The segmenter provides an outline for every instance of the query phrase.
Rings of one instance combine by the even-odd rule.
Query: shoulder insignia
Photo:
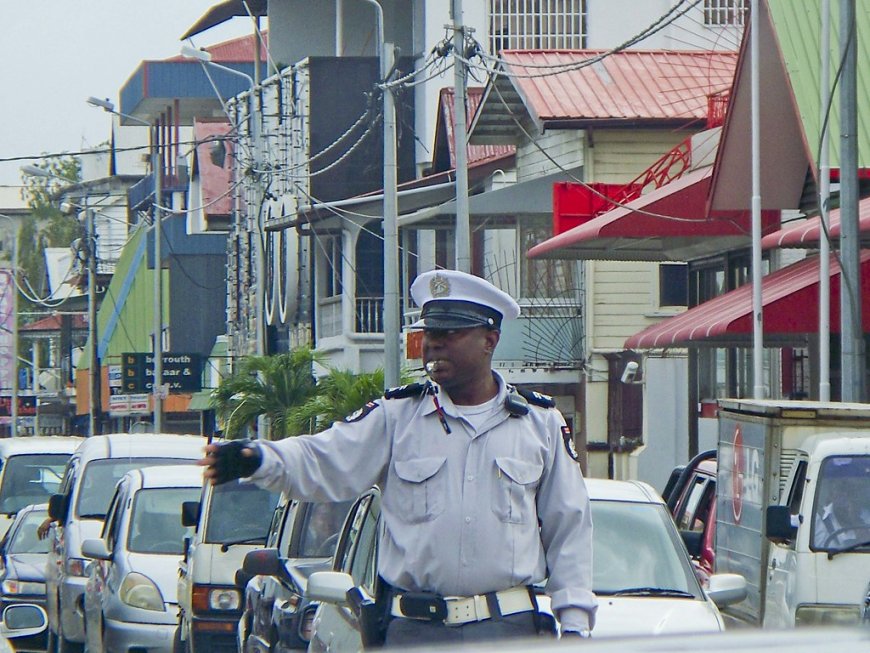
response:
[[[350,423],[359,421],[370,413],[379,405],[377,401],[369,401],[364,406],[348,416],[344,420],[345,422]]]
[[[561,428],[562,436],[565,448],[570,458],[571,458],[575,461],[579,461],[579,455],[576,448],[571,428],[567,425],[563,425]]]
[[[421,383],[414,383],[388,389],[384,393],[384,398],[389,400],[392,399],[398,399],[424,395],[427,390],[427,384]]]
[[[550,396],[534,391],[517,387],[515,390],[531,404],[546,408],[554,408],[556,404],[555,400]]]

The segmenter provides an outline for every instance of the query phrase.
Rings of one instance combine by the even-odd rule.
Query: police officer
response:
[[[552,608],[561,622],[562,635],[589,636],[598,604],[591,590],[592,526],[589,501],[569,429],[550,397],[514,389],[490,366],[503,321],[518,317],[519,305],[508,295],[483,279],[457,271],[437,270],[418,275],[411,288],[412,297],[421,308],[422,354],[429,380],[387,391],[384,397],[317,435],[254,443],[236,441],[207,447],[205,476],[217,483],[244,476],[263,488],[288,491],[295,498],[314,501],[350,500],[376,483],[382,490],[382,529],[379,535],[379,574],[388,587],[386,645],[469,641],[533,635],[552,625],[539,610],[533,585],[545,582]]]

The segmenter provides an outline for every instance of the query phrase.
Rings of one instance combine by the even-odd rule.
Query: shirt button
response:
[[[468,476],[467,474],[466,480],[470,482],[474,480],[474,476],[473,474],[469,474]]]
[[[466,518],[465,516],[465,523],[470,523],[472,521],[471,517],[467,516]]]

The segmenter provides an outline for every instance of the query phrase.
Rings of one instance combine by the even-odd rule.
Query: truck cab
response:
[[[870,406],[863,404],[762,400],[720,400],[716,496],[715,571],[743,574],[748,583],[747,599],[724,610],[726,620],[769,628],[858,624],[870,569],[870,429]]]

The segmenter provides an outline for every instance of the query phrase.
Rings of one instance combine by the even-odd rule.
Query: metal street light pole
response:
[[[154,242],[154,280],[153,313],[153,366],[152,389],[153,413],[153,433],[163,432],[163,401],[164,397],[163,380],[163,343],[162,339],[163,329],[162,254],[161,249],[162,237],[162,184],[163,170],[156,126],[142,119],[117,111],[112,102],[91,96],[87,100],[88,104],[101,108],[105,111],[131,120],[149,128],[150,132],[150,164],[154,182],[153,222]]]
[[[248,205],[253,207],[256,229],[255,234],[255,261],[256,289],[255,352],[257,356],[266,356],[265,295],[265,241],[262,220],[262,188],[258,181],[254,186],[254,200]],[[250,131],[252,155],[253,160],[251,168],[256,174],[262,159],[262,151],[260,131],[260,112],[257,107],[256,90],[259,84],[250,75],[213,61],[209,52],[185,45],[181,49],[181,56],[197,60],[204,66],[210,66],[245,79],[249,85],[249,103],[248,114],[251,124]],[[257,424],[257,439],[266,439],[268,429],[266,416],[260,414]],[[260,57],[254,63],[255,74],[259,80]]]

